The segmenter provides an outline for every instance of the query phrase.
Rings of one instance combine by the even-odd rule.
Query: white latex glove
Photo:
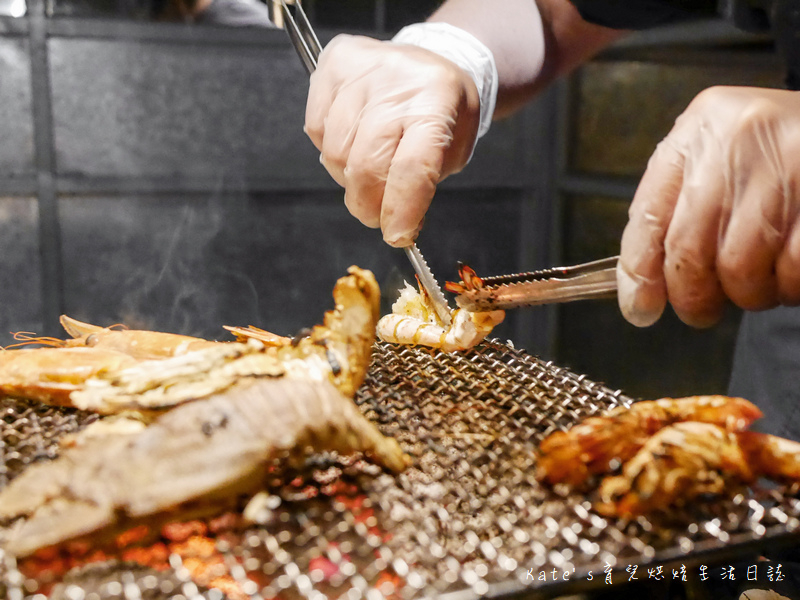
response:
[[[337,183],[345,188],[345,204],[352,214],[368,227],[381,227],[385,242],[398,247],[407,246],[416,238],[438,183],[446,177],[461,170],[469,160],[482,122],[487,130],[496,91],[496,69],[490,52],[466,32],[445,24],[426,24],[414,27],[423,28],[425,42],[415,45],[381,41],[359,36],[339,35],[328,44],[320,56],[317,69],[311,77],[306,113],[306,132],[321,153],[321,161]],[[417,43],[414,29],[398,37]],[[481,111],[481,95],[489,99]],[[441,53],[420,47],[443,48]]]
[[[701,92],[677,120],[670,134],[657,146],[634,197],[623,237],[618,271],[619,303],[624,317],[637,326],[647,326],[658,320],[668,300],[678,316],[687,324],[703,328],[717,322],[723,311],[726,296],[742,309],[753,310],[800,303],[800,228],[797,221],[800,208],[800,92],[740,87],[714,87]]]

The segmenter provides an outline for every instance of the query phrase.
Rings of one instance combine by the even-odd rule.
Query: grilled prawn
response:
[[[33,348],[11,348],[0,350],[0,392],[6,395],[26,398],[54,405],[73,406],[72,393],[85,389],[87,380],[98,378],[133,367],[144,360],[161,360],[197,351],[224,347],[227,343],[213,342],[187,336],[151,331],[105,328],[88,324],[62,314],[60,323],[73,338],[65,340],[21,334],[16,336],[22,345],[42,345],[47,347]]]
[[[687,421],[698,421],[717,425],[728,431],[742,431],[762,415],[761,410],[745,399],[720,396],[694,396],[686,398],[636,402],[630,407],[618,407],[603,416],[589,418],[565,432],[561,431],[555,432],[542,441],[539,447],[537,478],[552,484],[566,483],[575,487],[585,483],[591,475],[610,472],[635,455],[653,434],[670,424]]]
[[[129,355],[115,350],[80,347],[0,350],[0,392],[5,395],[28,398],[53,405],[72,406],[71,394],[83,388],[86,380],[109,371],[115,371],[135,365],[138,361]]]
[[[595,508],[603,515],[630,517],[658,510],[683,506],[699,496],[720,496],[748,484],[763,476],[787,482],[800,482],[800,443],[762,433],[749,431],[737,432],[710,423],[684,422],[664,428],[647,441],[637,454],[626,463],[620,475],[606,478],[601,484]]]
[[[419,293],[407,283],[397,301],[393,304],[391,313],[381,318],[377,326],[377,334],[383,341],[401,344],[423,345],[449,352],[469,349],[485,338],[495,326],[503,321],[505,314],[503,310],[474,313],[461,308],[452,312],[452,324],[447,326],[440,321],[427,295],[421,285]]]
[[[255,339],[261,342],[266,346],[279,346],[291,343],[292,338],[281,336],[251,325],[246,327],[222,326],[227,330],[233,334],[239,342],[245,342],[251,339]]]
[[[693,421],[674,424],[661,430],[651,437],[624,466],[621,475],[604,479],[599,489],[599,501],[595,503],[595,509],[603,515],[629,517],[668,507],[679,506],[701,495],[720,495],[727,489],[753,481],[754,474],[735,434],[717,425]]]
[[[86,381],[83,389],[72,393],[71,400],[78,408],[103,413],[114,413],[124,410],[156,409],[170,406],[225,390],[243,377],[283,377],[333,383],[345,396],[352,397],[366,375],[375,336],[375,327],[379,315],[380,291],[372,272],[351,266],[348,275],[337,280],[333,292],[335,308],[324,315],[324,322],[288,343],[267,346],[254,338],[245,343],[234,342],[218,344],[159,361],[146,361],[121,370],[104,372]]]
[[[151,525],[165,519],[215,512],[262,487],[266,468],[271,460],[285,455],[301,460],[309,447],[315,451],[332,450],[345,455],[360,452],[394,472],[406,468],[408,459],[394,439],[386,438],[363,416],[353,402],[329,383],[284,378],[269,380],[245,379],[226,392],[176,407],[139,432],[85,440],[80,444],[64,450],[58,459],[30,467],[0,493],[0,519],[24,518],[15,525],[4,549],[16,556],[27,556],[38,549],[94,534],[112,533],[139,524],[144,519]]]
[[[379,310],[380,290],[371,272],[351,266],[348,275],[338,280],[333,291],[335,308],[324,315],[324,324],[316,326],[305,335],[289,340],[255,328],[231,328],[242,342],[214,342],[167,333],[99,328],[62,316],[62,324],[75,339],[65,341],[34,337],[28,341],[62,347],[0,351],[0,391],[8,395],[28,398],[53,404],[67,405],[105,414],[165,408],[227,389],[242,377],[290,377],[333,382],[346,396],[352,396],[363,381],[369,362]]]
[[[195,337],[163,332],[96,326],[63,315],[59,318],[61,325],[72,338],[68,340],[59,340],[44,338],[57,346],[70,347],[88,347],[122,352],[140,360],[168,358],[203,348],[213,347],[225,342],[210,341]]]

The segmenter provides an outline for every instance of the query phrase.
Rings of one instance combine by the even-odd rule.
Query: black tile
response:
[[[735,339],[741,312],[731,307],[719,325],[705,330],[694,329],[682,323],[669,307],[655,325],[645,328],[634,327],[624,320],[615,301],[587,301],[562,305],[559,309],[557,362],[599,381],[604,381],[636,397],[653,398],[669,395],[678,396],[706,393],[726,393]],[[619,199],[575,196],[567,199],[565,214],[564,250],[566,262],[572,264],[601,258],[619,253],[619,243],[627,218],[628,203]]]
[[[387,312],[403,279],[413,280],[413,272],[403,252],[383,244],[379,232],[365,228],[347,213],[339,194],[323,193],[260,196],[229,194],[212,197],[187,197],[61,198],[65,273],[65,300],[67,314],[103,325],[119,322],[134,326],[227,339],[221,325],[255,325],[286,336],[320,321],[324,311],[332,308],[331,289],[352,263],[374,271],[384,294],[383,312]],[[440,280],[456,278],[456,261],[463,258],[481,270],[513,270],[516,266],[518,200],[509,194],[441,194],[430,214],[419,244]],[[508,337],[512,334],[500,328],[497,335]]]
[[[11,37],[0,38],[0,71],[2,78],[0,85],[0,148],[0,177],[10,177],[31,175],[34,171],[33,127],[31,113],[31,94],[30,61],[27,40]]]
[[[331,181],[318,161],[318,153],[302,131],[308,80],[283,31],[264,31],[265,39],[277,40],[273,46],[223,45],[111,40],[50,39],[54,124],[58,173],[72,175],[174,178],[178,182],[194,178],[218,180],[221,184],[243,178],[258,178],[269,181],[302,180]]]
[[[35,200],[30,198],[14,198],[0,197],[0,279],[0,345],[4,346],[14,342],[10,332],[27,331],[40,333],[43,329],[41,318],[42,303],[41,298],[41,274],[38,241],[38,213]]]

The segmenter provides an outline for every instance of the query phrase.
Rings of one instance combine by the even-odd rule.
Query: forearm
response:
[[[568,72],[622,35],[624,32],[591,24],[584,21],[569,0],[448,0],[430,17],[429,21],[446,22],[469,32],[489,48],[494,55],[499,77],[498,93],[495,117],[504,117],[520,107],[555,78]]]

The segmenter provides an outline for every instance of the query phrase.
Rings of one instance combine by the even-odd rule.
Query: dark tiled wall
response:
[[[0,346],[4,346],[12,342],[11,332],[26,331],[41,332],[43,327],[41,309],[41,279],[38,238],[38,213],[35,198],[0,197]]]
[[[26,39],[15,37],[0,37],[0,141],[0,177],[15,177],[33,174],[33,125],[31,117],[31,99],[30,58]]]
[[[59,174],[91,177],[136,176],[215,180],[223,187],[230,184],[223,177],[254,178],[267,182],[329,181],[317,162],[318,153],[302,132],[307,78],[283,31],[266,31],[264,37],[275,45],[250,46],[246,45],[223,46],[89,39],[51,39],[50,56],[57,165]]]
[[[11,343],[11,331],[42,331],[41,275],[38,236],[38,212],[36,198],[22,197],[0,190],[0,345]],[[9,36],[0,38],[0,178],[13,183],[32,177],[35,171],[34,159],[33,126],[31,112],[31,92],[30,59],[27,41],[24,37]]]
[[[636,328],[623,319],[615,301],[597,301],[564,305],[560,313],[557,354],[559,362],[596,380],[604,380],[634,396],[649,398],[724,392],[727,386],[734,342],[741,312],[730,306],[720,324],[711,329],[697,330],[682,323],[668,306],[663,316],[655,325],[647,328]],[[627,220],[628,202],[614,198],[591,197],[569,197],[565,203],[565,249],[567,262],[572,264],[618,253],[621,235]]]
[[[67,314],[104,325],[123,321],[127,325],[227,339],[221,326],[252,324],[286,336],[320,321],[324,311],[332,308],[331,289],[352,263],[374,271],[385,297],[383,309],[387,312],[403,279],[414,280],[404,252],[385,246],[377,232],[363,227],[349,215],[335,193],[307,193],[238,194],[229,192],[216,195],[144,196],[61,198],[62,229]],[[442,194],[433,208],[420,244],[439,276],[455,278],[455,261],[460,257],[484,272],[490,269],[514,270],[518,251],[514,242],[519,211],[519,194],[499,191]],[[510,336],[508,324],[496,334]]]
[[[670,130],[675,120],[686,108],[694,97],[705,88],[717,85],[746,85],[768,87],[783,87],[783,70],[744,68],[739,66],[727,67],[723,65],[662,64],[650,62],[618,61],[597,61],[583,67],[576,78],[578,99],[571,167],[582,172],[637,177],[641,175],[655,146]]]
[[[317,151],[302,131],[308,82],[306,75],[282,31],[264,31],[265,45],[198,45],[148,41],[54,38],[49,42],[55,143],[58,175],[85,177],[131,177],[170,178],[186,188],[210,180],[225,188],[245,180],[260,188],[336,187],[319,163]],[[481,143],[470,166],[452,180],[459,185],[520,185],[533,177],[525,167],[527,141],[520,133],[520,118],[498,123]]]

